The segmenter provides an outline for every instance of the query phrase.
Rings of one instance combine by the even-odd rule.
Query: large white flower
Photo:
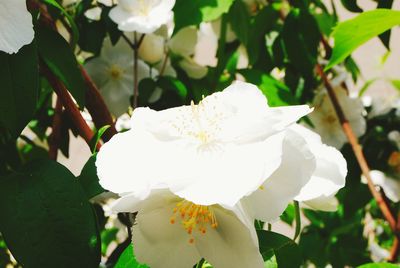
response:
[[[207,97],[198,104],[169,109],[157,112],[146,108],[138,108],[134,111],[131,122],[131,130],[115,136],[103,146],[98,155],[96,165],[100,182],[103,187],[121,195],[115,206],[116,211],[139,212],[133,235],[138,259],[155,267],[189,267],[203,257],[217,267],[263,267],[262,259],[258,251],[257,239],[252,224],[255,217],[265,220],[277,218],[293,198],[300,193],[301,189],[310,179],[315,167],[315,159],[303,137],[287,127],[312,110],[307,106],[298,106],[270,108],[264,96],[255,86],[241,82],[236,82],[225,90]],[[267,203],[252,202],[253,196],[259,190],[271,193]]]
[[[118,24],[118,28],[122,31],[135,31],[141,33],[152,33],[173,16],[172,9],[175,3],[175,0],[119,0],[118,5],[111,10],[109,14],[110,18],[116,23]]]
[[[381,171],[377,170],[370,170],[370,175],[374,184],[380,186],[388,198],[394,202],[399,202],[400,200],[400,178],[397,178],[385,175],[386,174]],[[362,181],[367,184],[367,181],[364,175],[362,175]]]
[[[0,3],[0,50],[10,54],[18,52],[20,48],[32,42],[34,35],[32,20],[31,14],[27,11],[26,2],[25,0],[2,0]]]
[[[130,104],[130,98],[133,94],[133,75],[134,71],[133,67],[134,63],[133,58],[133,51],[125,41],[121,39],[115,46],[112,46],[111,42],[107,37],[104,41],[100,56],[89,61],[85,64],[85,68],[93,79],[100,91],[108,107],[113,114],[118,117],[127,111]],[[139,59],[138,64],[138,79],[139,81],[144,78],[158,75],[158,71],[154,69],[150,70],[149,66]]]
[[[314,130],[321,135],[323,142],[331,146],[333,146],[339,149],[346,143],[347,139],[342,129],[334,108],[325,88],[316,95],[313,104],[316,110],[309,116],[314,126]],[[366,121],[363,116],[364,108],[361,100],[356,98],[352,98],[348,96],[346,90],[340,86],[333,88],[339,102],[356,136],[358,137],[364,134],[366,130]]]

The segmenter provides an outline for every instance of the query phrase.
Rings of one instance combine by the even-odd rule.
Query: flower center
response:
[[[112,79],[116,80],[120,79],[123,73],[123,71],[120,67],[116,65],[112,65],[109,70],[110,76],[111,74]]]
[[[330,114],[326,116],[325,119],[326,123],[331,124],[335,123],[337,120],[335,115]]]
[[[181,221],[182,226],[189,235],[192,235],[193,231],[197,231],[202,234],[206,234],[208,226],[214,229],[218,227],[218,224],[214,213],[212,207],[208,206],[197,205],[188,201],[184,200],[179,202],[173,210],[173,214],[170,219],[170,224],[175,224],[177,220]],[[194,243],[194,238],[191,236],[188,243]]]

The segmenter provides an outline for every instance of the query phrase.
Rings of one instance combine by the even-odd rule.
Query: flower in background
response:
[[[27,9],[25,0],[2,0],[0,3],[0,51],[3,51],[9,54],[17,53],[23,46],[31,43],[34,37],[34,34],[31,14],[29,13]]]
[[[165,52],[165,40],[162,36],[155,34],[149,34],[145,35],[141,44],[138,51],[139,55],[140,58],[150,64],[155,64],[159,62],[164,58]]]
[[[347,140],[328,94],[324,88],[316,96],[313,103],[315,110],[309,117],[314,126],[314,130],[321,135],[322,141],[328,145],[333,146],[339,149],[347,142]],[[364,134],[366,130],[366,121],[363,115],[364,109],[362,102],[360,99],[349,97],[345,89],[340,86],[334,87],[334,91],[341,106],[356,136],[358,137]]]
[[[116,135],[101,148],[96,161],[97,170],[101,186],[122,196],[114,206],[115,211],[133,212],[138,211],[137,224],[132,228],[137,259],[154,267],[190,267],[203,256],[215,267],[264,267],[259,251],[253,223],[254,217],[271,220],[279,216],[291,201],[309,181],[315,169],[315,158],[303,137],[288,127],[312,110],[307,105],[270,108],[263,94],[253,85],[237,81],[226,89],[205,98],[197,105],[177,107],[157,112],[147,108],[136,108],[131,118],[131,130]],[[267,191],[268,202],[253,202],[249,199],[256,191]]]
[[[110,18],[116,23],[121,31],[136,32],[148,34],[153,32],[168,21],[173,15],[172,9],[175,4],[175,0],[119,0],[117,6],[112,9],[109,14]]]
[[[130,104],[130,99],[133,94],[133,65],[134,63],[132,50],[128,44],[122,39],[114,46],[112,46],[111,42],[107,37],[104,41],[100,56],[89,61],[85,64],[85,68],[98,87],[108,107],[113,114],[118,117],[127,111]],[[138,80],[151,76],[154,77],[158,75],[158,71],[154,69],[150,70],[150,68],[147,64],[140,60],[138,62]]]
[[[193,57],[195,52],[196,45],[198,40],[198,33],[195,27],[190,26],[182,29],[174,36],[171,39],[168,44],[170,51],[174,54],[182,57],[179,62],[179,66],[183,69],[190,78],[196,79],[200,79],[207,75],[208,71],[207,67],[199,64],[195,61]]]
[[[385,194],[391,201],[395,202],[399,202],[400,200],[400,178],[398,177],[394,177],[388,176],[384,173],[382,171],[376,170],[371,170],[370,173],[371,178],[373,183],[381,187]],[[362,181],[367,184],[367,180],[363,174],[362,177]]]

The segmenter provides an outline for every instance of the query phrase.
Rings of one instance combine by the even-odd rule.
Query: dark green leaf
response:
[[[84,107],[85,99],[85,93],[86,87],[77,63],[75,56],[70,47],[63,37],[57,33],[43,26],[37,28],[36,32],[38,43],[38,48],[40,55],[51,70],[64,84],[82,109]]]
[[[85,192],[88,199],[90,199],[106,191],[102,187],[99,183],[99,179],[97,175],[97,171],[95,163],[96,161],[96,155],[92,155],[89,159],[83,168],[78,178],[80,183],[81,183],[82,187]]]
[[[39,84],[38,75],[39,77],[38,66],[37,52],[36,43],[31,44],[23,47],[17,54],[10,55],[0,51],[0,64],[1,68],[0,75],[1,94],[0,101],[0,134],[3,127],[10,133],[13,138],[17,138],[26,125],[27,125],[32,118],[35,112],[38,99]]]
[[[291,268],[296,268],[300,267],[303,261],[302,257],[301,252],[297,244],[291,239],[287,237],[280,234],[269,231],[257,230],[257,233],[259,241],[260,251],[265,261],[266,260],[270,259],[272,255],[275,255],[278,267]]]
[[[114,268],[147,268],[148,266],[143,264],[139,264],[136,260],[135,256],[134,255],[134,250],[132,244],[128,246],[121,255],[119,259]]]
[[[44,160],[31,163],[18,172],[12,174],[0,180],[0,212],[2,216],[0,220],[0,230],[10,250],[19,263],[25,267],[98,267],[100,260],[100,240],[94,213],[77,179],[62,165],[50,160]]]
[[[250,14],[249,16],[248,10],[246,6],[241,0],[236,0],[232,5],[229,11],[228,16],[228,20],[233,30],[238,38],[242,43],[246,45],[248,41],[248,36],[250,28],[249,29],[250,23]]]
[[[400,24],[400,11],[397,11],[385,9],[378,9],[371,11],[365,12],[352,19],[340,23],[335,29],[333,33],[333,37],[335,41],[335,44],[332,55],[326,69],[329,69],[335,65],[340,63],[356,49],[363,44],[372,38],[388,30],[395,26]]]
[[[348,10],[352,12],[363,12],[363,10],[358,6],[357,1],[358,0],[341,0],[342,5]]]
[[[218,18],[223,14],[227,12],[234,1],[232,0],[193,0],[189,1],[185,0],[177,0],[174,9],[174,16],[175,26],[174,33],[176,33],[181,29],[187,26],[192,25],[198,25],[202,22],[212,21]]]
[[[389,46],[390,42],[391,30],[389,30],[379,35],[379,37],[381,41],[388,50],[391,48]],[[377,8],[391,9],[393,4],[393,0],[379,0]]]

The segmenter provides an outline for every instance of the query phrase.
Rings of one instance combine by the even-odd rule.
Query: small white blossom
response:
[[[173,16],[172,9],[175,3],[175,0],[119,0],[118,5],[111,10],[109,16],[114,22],[118,24],[118,28],[122,31],[145,33],[145,34],[152,33],[162,25],[164,24]]]
[[[9,54],[17,53],[21,47],[28,44],[32,42],[34,35],[32,20],[32,16],[27,9],[25,0],[1,0],[0,3],[0,51],[3,51]]]
[[[385,175],[386,174],[381,171],[377,170],[371,170],[370,173],[371,178],[373,183],[381,187],[385,194],[391,201],[395,202],[399,202],[400,200],[400,178],[397,177],[393,177]],[[367,184],[367,180],[363,174],[362,177],[362,181]]]
[[[154,34],[149,34],[144,36],[144,38],[141,44],[138,52],[141,59],[149,63],[150,64],[154,64],[159,62],[164,58],[165,52],[165,40],[162,36]]]
[[[85,64],[85,68],[98,87],[110,111],[117,117],[125,113],[130,105],[130,99],[133,94],[133,76],[134,68],[133,51],[125,41],[121,39],[115,46],[112,46],[111,42],[107,37],[104,41],[100,56],[89,61]],[[158,72],[155,68],[150,71],[150,67],[145,63],[139,59],[138,64],[138,81],[144,78],[158,75]]]

